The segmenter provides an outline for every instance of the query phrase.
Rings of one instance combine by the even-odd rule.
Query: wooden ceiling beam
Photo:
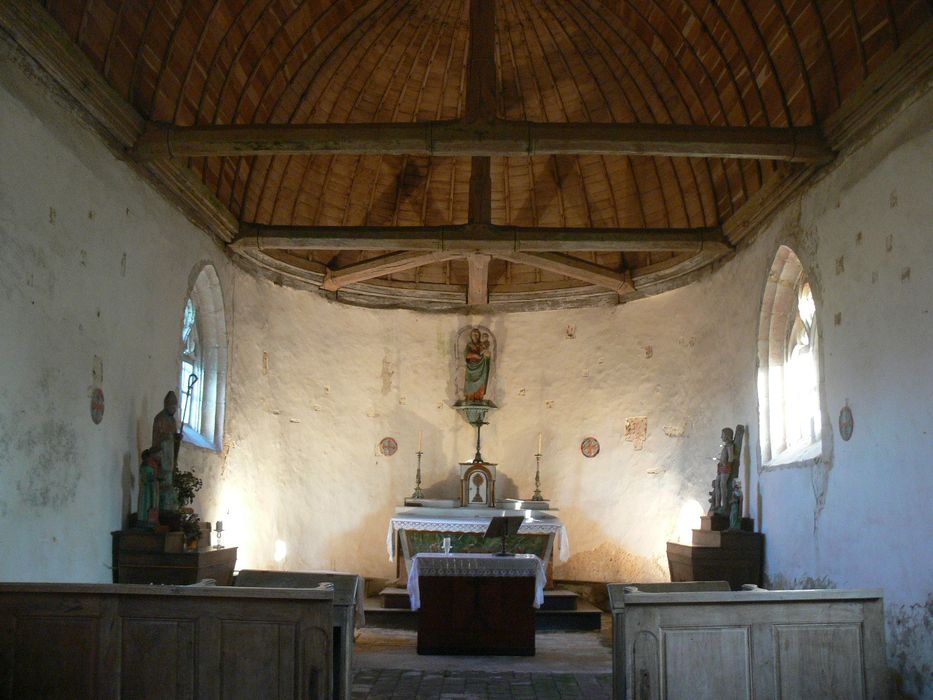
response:
[[[618,272],[575,257],[559,253],[511,253],[511,254],[499,256],[511,262],[535,267],[589,283],[598,286],[607,288],[621,295],[627,294],[635,291],[631,275],[628,271]]]
[[[567,155],[615,155],[765,159],[816,164],[829,162],[834,155],[817,127],[739,127],[661,124],[579,123],[544,123],[498,121],[389,123],[213,125],[184,127],[151,123],[132,149],[135,157],[143,161],[157,158],[296,154],[373,154],[431,156],[492,156]]]
[[[480,254],[469,254],[467,258],[469,273],[467,296],[467,303],[471,306],[484,305],[488,304],[489,296],[489,285],[488,278],[489,266],[492,259],[490,255]]]
[[[549,228],[467,224],[418,227],[380,227],[376,226],[344,227],[321,226],[313,227],[249,225],[244,224],[232,246],[233,250],[354,250],[446,252],[464,254],[478,252],[497,255],[512,252],[697,252],[702,251],[723,253],[732,249],[720,229],[715,227],[687,229],[576,228],[572,227]]]
[[[365,281],[429,264],[446,261],[459,255],[440,252],[428,253],[413,251],[386,254],[338,269],[327,269],[321,287],[328,291],[335,291],[348,285]]]

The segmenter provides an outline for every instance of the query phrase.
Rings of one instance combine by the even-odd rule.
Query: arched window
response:
[[[762,460],[766,463],[788,463],[813,459],[821,454],[822,423],[819,386],[818,322],[812,289],[798,257],[790,248],[781,245],[772,265],[765,290],[759,325],[759,368],[758,383]]]
[[[221,449],[224,412],[225,386],[227,363],[227,337],[220,281],[213,266],[205,264],[196,275],[185,304],[180,342],[180,419],[183,424],[183,439],[200,446],[215,449]]]

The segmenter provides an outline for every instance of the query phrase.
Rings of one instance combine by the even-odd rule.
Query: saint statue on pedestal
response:
[[[489,329],[477,326],[463,328],[458,334],[456,351],[459,364],[457,382],[458,386],[459,400],[463,402],[478,402],[490,401],[493,395],[492,386],[495,346],[495,339]]]

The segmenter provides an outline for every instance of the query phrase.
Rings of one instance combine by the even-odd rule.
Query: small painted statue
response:
[[[480,329],[474,327],[470,332],[469,339],[464,350],[465,366],[464,399],[468,401],[480,401],[485,399],[490,372],[491,361],[491,345],[488,333],[481,333]]]
[[[733,531],[737,531],[741,529],[741,515],[743,495],[740,481],[734,478],[729,497],[729,525],[728,530]]]
[[[721,436],[722,443],[720,453],[717,462],[717,476],[713,485],[712,511],[724,514],[727,510],[729,497],[729,483],[733,476],[732,471],[736,453],[734,441],[734,431],[727,427],[722,429]]]
[[[160,505],[159,492],[159,482],[157,474],[159,466],[157,458],[147,449],[142,452],[139,473],[139,485],[137,507],[137,527],[151,529],[159,526],[159,509]]]

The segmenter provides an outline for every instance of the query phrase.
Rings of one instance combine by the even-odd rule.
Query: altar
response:
[[[444,554],[418,553],[413,557],[407,586],[413,610],[419,610],[417,650],[419,654],[458,654],[535,655],[535,608],[541,607],[546,577],[543,562],[534,554],[519,554],[512,556],[499,556],[492,554]]]
[[[566,528],[554,511],[534,510],[517,511],[494,508],[455,507],[451,508],[399,507],[389,523],[386,542],[390,561],[397,561],[397,574],[401,575],[401,564],[404,560],[406,572],[412,572],[412,558],[419,553],[442,553],[445,537],[450,539],[450,551],[454,553],[493,553],[501,549],[501,538],[483,537],[493,517],[525,514],[517,535],[509,537],[508,550],[518,554],[534,554],[548,567],[556,547],[559,562],[566,562],[571,554]]]

